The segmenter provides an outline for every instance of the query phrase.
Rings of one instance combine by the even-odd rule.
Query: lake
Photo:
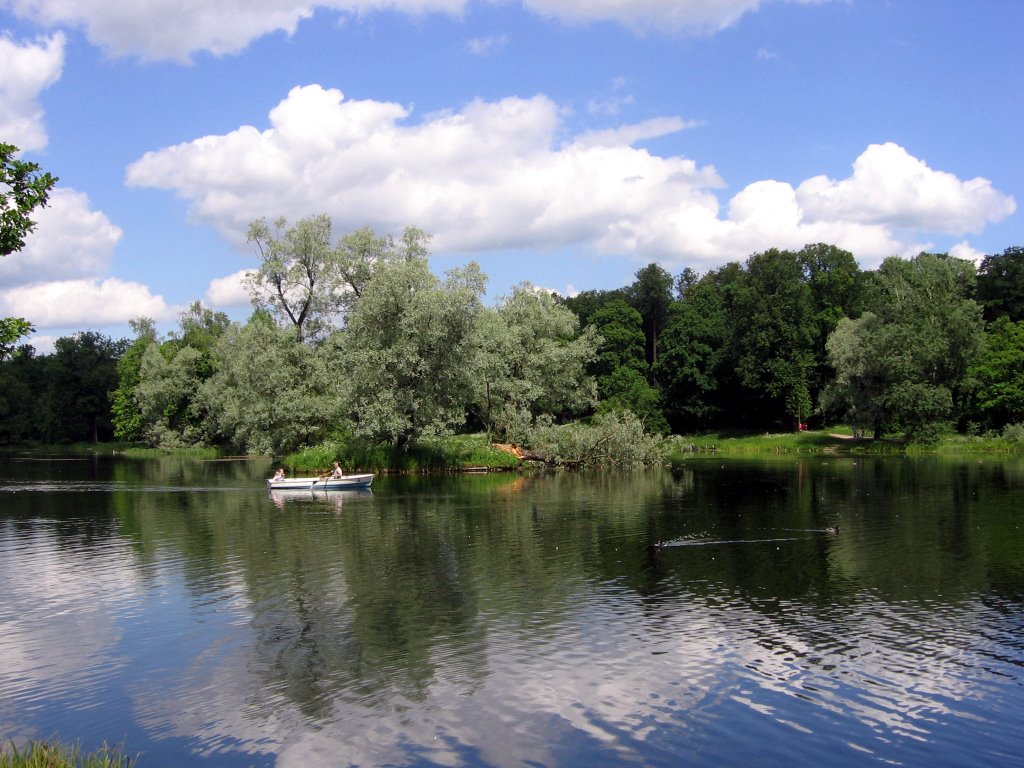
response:
[[[0,461],[0,739],[55,738],[88,748],[121,742],[142,768],[161,766],[692,766],[811,765],[1024,766],[1024,466],[1021,460],[835,457],[734,459],[696,458],[676,473],[492,475],[376,478],[372,491],[267,493],[268,462],[109,458],[69,459],[5,456]]]

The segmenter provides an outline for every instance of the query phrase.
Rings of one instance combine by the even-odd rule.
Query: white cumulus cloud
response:
[[[391,232],[412,223],[434,233],[437,250],[464,251],[510,247],[554,247],[590,240],[618,250],[623,228],[630,230],[651,206],[716,205],[707,188],[722,184],[713,168],[701,168],[686,158],[661,158],[631,146],[631,141],[665,134],[686,125],[676,118],[655,120],[602,135],[586,134],[562,147],[555,147],[561,125],[560,108],[546,96],[471,102],[460,111],[435,114],[416,124],[406,122],[410,111],[394,103],[345,100],[340,91],[314,85],[296,88],[270,113],[270,128],[260,131],[249,125],[222,136],[211,136],[146,154],[127,169],[127,184],[171,189],[190,202],[193,217],[211,223],[239,243],[250,220],[260,216],[297,218],[325,210],[343,231],[368,224]]]
[[[852,177],[838,181],[819,176],[806,180],[796,189],[801,206],[809,221],[849,221],[917,228],[952,234],[980,231],[986,224],[1004,219],[1014,212],[1016,204],[1013,198],[994,189],[990,181],[982,178],[961,180],[951,173],[933,170],[923,161],[910,155],[904,147],[891,143],[870,145],[854,163]]]
[[[18,43],[6,36],[0,35],[0,140],[14,145],[23,151],[37,151],[46,147],[48,139],[44,123],[44,112],[38,101],[39,93],[58,80],[63,70],[65,37],[59,32],[31,43]]]
[[[246,127],[148,153],[127,168],[128,184],[172,190],[189,202],[192,217],[211,224],[240,245],[248,222],[260,216],[298,218],[321,212],[330,213],[339,232],[367,225],[392,233],[411,223],[433,233],[437,252],[487,252],[513,248],[543,250],[573,246],[675,265],[714,266],[771,247],[798,248],[809,242],[830,242],[853,251],[867,267],[891,255],[911,255],[929,246],[929,234],[977,230],[1009,216],[1017,204],[985,179],[960,180],[951,173],[934,170],[896,144],[870,145],[853,163],[853,175],[836,181],[820,175],[796,185],[781,180],[751,182],[722,207],[715,191],[725,185],[713,167],[679,156],[658,156],[635,143],[683,130],[693,124],[673,115],[608,130],[586,132],[565,140],[564,111],[546,96],[479,101],[414,122],[409,110],[395,103],[346,100],[340,91],[312,85],[296,88],[269,113],[269,128]]]
[[[732,25],[744,15],[757,9],[764,4],[764,0],[523,0],[524,7],[538,14],[571,23],[584,23],[602,21],[613,21],[637,30],[654,30],[703,34],[711,34]],[[813,2],[817,0],[796,0],[800,2]]]
[[[243,269],[229,275],[211,280],[208,288],[204,297],[204,302],[210,306],[224,308],[250,306],[250,296],[244,282],[247,277],[252,274],[253,270]]]
[[[83,323],[93,327],[122,324],[140,316],[147,316],[159,321],[173,319],[182,309],[167,305],[161,296],[152,294],[145,285],[113,278],[103,279],[64,280],[19,286],[0,293],[0,315],[26,317],[38,328],[59,327],[81,327]]]
[[[469,6],[486,0],[136,0],[129,2],[93,0],[0,0],[0,7],[6,6],[17,16],[45,26],[82,28],[90,42],[115,55],[130,55],[152,60],[167,59],[188,62],[195,53],[208,52],[217,55],[237,53],[255,40],[273,33],[293,34],[299,24],[319,10],[358,15],[387,10],[410,14],[441,13],[454,16],[463,14]],[[769,0],[518,0],[530,12],[566,23],[614,22],[638,31],[654,30],[673,33],[710,34],[734,24],[742,16],[757,9]],[[477,43],[490,50],[500,37]],[[790,0],[799,3],[818,2],[822,0]]]
[[[71,279],[101,275],[108,269],[114,250],[122,236],[122,230],[111,222],[103,212],[91,209],[87,194],[72,189],[56,188],[50,194],[48,206],[33,213],[37,226],[27,238],[23,249],[0,260],[0,286],[7,287],[49,279]]]
[[[243,50],[254,40],[275,32],[293,35],[299,23],[311,17],[318,8],[356,14],[390,9],[416,14],[431,12],[459,13],[463,8],[466,0],[260,0],[135,0],[131,2],[111,2],[105,0],[4,0],[0,4],[6,5],[18,16],[46,26],[81,28],[92,43],[117,56],[132,55],[148,60],[169,59],[187,63],[196,52],[207,52],[217,55],[231,54]]]

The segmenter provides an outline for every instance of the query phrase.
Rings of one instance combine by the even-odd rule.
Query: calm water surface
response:
[[[678,473],[377,479],[372,492],[268,494],[261,482],[270,470],[265,462],[103,459],[71,460],[7,457],[0,464],[0,739],[55,737],[91,748],[106,740],[141,754],[140,766],[475,766],[1024,765],[1024,462],[820,458],[778,461],[695,460]]]

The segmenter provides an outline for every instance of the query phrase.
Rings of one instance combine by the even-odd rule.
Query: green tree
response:
[[[211,424],[210,429],[217,439],[239,450],[251,453],[279,455],[322,441],[334,427],[340,410],[338,382],[329,375],[329,341],[320,347],[296,343],[292,330],[279,328],[266,312],[256,311],[244,326],[232,324],[216,343],[217,370],[200,387],[198,399]]]
[[[599,333],[599,345],[596,359],[588,366],[588,372],[595,376],[600,403],[599,412],[628,410],[635,414],[651,431],[666,432],[669,428],[660,407],[660,394],[646,379],[648,367],[645,358],[645,336],[642,329],[642,315],[624,301],[616,299],[605,304],[591,314],[589,325]]]
[[[0,441],[10,443],[42,439],[40,408],[42,401],[41,393],[46,391],[43,375],[46,361],[36,356],[32,346],[26,346],[10,359],[0,362]]]
[[[0,363],[14,355],[17,343],[20,339],[26,337],[36,330],[25,318],[0,318]]]
[[[10,144],[0,143],[0,256],[6,256],[24,247],[24,239],[36,226],[30,216],[34,209],[47,206],[49,194],[58,179],[50,174],[42,172],[38,164],[16,160],[18,148]]]
[[[1024,422],[1024,321],[1013,322],[1004,314],[988,326],[983,351],[969,373],[979,383],[975,394],[976,404],[991,427],[1002,427],[1008,424]]]
[[[819,243],[806,246],[797,254],[803,266],[806,280],[810,289],[815,329],[814,354],[816,372],[811,391],[817,394],[831,376],[832,371],[827,362],[826,341],[843,317],[858,317],[862,310],[863,279],[861,271],[852,253],[832,245]]]
[[[643,319],[643,328],[646,340],[646,362],[653,367],[657,364],[659,335],[668,321],[669,309],[672,303],[673,277],[657,264],[651,264],[636,273],[634,283],[628,288],[628,295],[631,305],[640,312]]]
[[[343,285],[341,300],[344,309],[349,310],[362,295],[378,268],[387,263],[427,258],[430,235],[415,227],[406,227],[398,243],[390,234],[377,234],[372,228],[364,227],[342,237],[335,250],[336,263]]]
[[[495,309],[484,311],[477,326],[474,345],[472,411],[486,427],[505,439],[524,443],[538,421],[561,420],[591,409],[596,401],[595,382],[586,372],[597,351],[597,334],[592,325],[580,331],[578,318],[570,309],[547,293],[527,283],[514,286],[511,294],[501,299]]]
[[[145,419],[139,406],[137,395],[137,388],[141,380],[142,358],[147,348],[156,342],[155,322],[150,318],[140,317],[129,322],[136,336],[117,362],[118,385],[112,396],[112,420],[115,439],[130,442],[142,442],[145,438]]]
[[[562,299],[563,303],[576,314],[582,327],[589,325],[591,316],[608,304],[618,301],[629,303],[630,297],[626,288],[610,290],[593,290],[583,291],[572,297]]]
[[[816,325],[812,296],[800,257],[792,252],[773,249],[750,257],[736,289],[731,342],[738,378],[752,403],[758,403],[764,422],[770,423],[788,415],[797,423],[810,414],[814,386]]]
[[[248,240],[256,245],[261,261],[259,268],[248,276],[247,282],[253,306],[268,312],[283,324],[292,326],[298,341],[321,337],[328,332],[332,316],[342,310],[340,276],[331,242],[331,219],[325,214],[305,218],[288,229],[286,219],[278,218],[271,227],[264,218],[256,220],[249,225]]]
[[[59,338],[55,344],[55,353],[48,357],[44,374],[45,383],[40,412],[43,439],[48,442],[98,441],[111,438],[113,431],[110,421],[111,405],[111,394],[117,385],[117,362],[127,345],[95,332],[80,332],[72,336]]]
[[[347,410],[353,415],[356,434],[404,448],[426,435],[446,435],[464,423],[471,382],[474,334],[486,280],[475,264],[449,272],[443,283],[430,271],[426,258],[414,256],[406,260],[380,264],[349,315],[345,330],[340,333],[339,375],[345,377]]]
[[[673,305],[668,327],[662,337],[658,376],[669,424],[674,431],[685,432],[717,425],[735,425],[744,423],[748,417],[744,405],[745,394],[738,384],[731,340],[737,291],[743,278],[743,267],[737,262],[732,262],[699,278],[685,272],[677,282],[680,300]]]
[[[1015,322],[1024,320],[1024,248],[1018,246],[1005,249],[1002,254],[986,256],[979,267],[977,278],[977,298],[984,308],[985,321],[992,322],[1004,316]]]
[[[642,315],[620,298],[605,304],[590,315],[588,325],[593,327],[600,336],[601,340],[597,356],[590,368],[590,372],[598,378],[611,375],[615,370],[621,367],[631,368],[642,374],[646,372],[647,366],[645,359],[645,337],[642,327]]]
[[[888,371],[887,354],[892,352],[886,348],[890,341],[883,333],[882,321],[873,312],[865,312],[858,319],[842,318],[827,340],[828,362],[835,372],[834,379],[824,389],[821,395],[821,406],[827,417],[833,413],[851,423],[856,437],[870,430],[877,439],[881,437],[887,414],[885,402],[886,389],[891,379]]]
[[[830,361],[835,368],[838,386],[831,388],[822,404],[844,407],[864,420],[865,402],[869,402],[876,438],[887,428],[903,431],[910,439],[931,433],[966,410],[970,367],[980,350],[983,337],[982,309],[974,299],[974,269],[971,263],[941,254],[923,253],[913,259],[888,258],[867,282],[867,305],[869,309],[859,322],[842,321],[829,341]]]
[[[207,413],[199,395],[201,386],[216,371],[219,339],[227,332],[231,322],[223,312],[215,312],[196,301],[179,316],[179,331],[158,344],[151,320],[145,318],[132,324],[138,336],[119,363],[120,382],[114,397],[115,432],[121,440],[145,440],[152,445],[171,447],[202,445],[213,438]]]
[[[31,215],[34,210],[47,205],[49,193],[58,180],[50,174],[42,172],[38,164],[17,160],[18,147],[0,142],[0,256],[6,256],[23,248],[25,243],[24,238],[36,227]],[[29,321],[23,318],[0,318],[0,362],[13,355],[18,340],[30,334],[35,330]]]

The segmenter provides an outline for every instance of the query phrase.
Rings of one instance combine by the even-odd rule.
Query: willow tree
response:
[[[580,331],[577,314],[553,299],[551,295],[525,282],[514,287],[510,295],[500,300],[497,307],[484,312],[476,331],[473,386],[472,410],[485,425],[502,437],[524,443],[538,422],[562,419],[586,412],[596,404],[596,386],[593,378],[587,374],[587,366],[597,355],[598,334],[592,325]]]
[[[243,327],[233,323],[217,341],[215,352],[217,366],[212,376],[203,382],[199,394],[200,405],[209,414],[210,428],[221,440],[245,452],[280,455],[323,440],[334,422],[338,409],[338,391],[343,382],[333,381],[329,375],[326,355],[317,347],[297,343],[289,330],[278,327],[268,314],[257,311]]]
[[[367,226],[343,236],[333,245],[332,224],[329,215],[319,214],[301,220],[289,228],[286,218],[279,218],[271,225],[263,218],[255,220],[249,226],[248,241],[255,244],[260,256],[260,266],[247,277],[247,284],[253,304],[257,309],[268,312],[279,324],[293,327],[297,341],[322,340],[350,312],[361,297],[374,274],[385,264],[426,258],[429,235],[414,227],[407,227],[397,242],[391,234],[379,234]]]
[[[449,272],[443,281],[431,273],[426,258],[412,255],[408,259],[380,264],[348,316],[345,330],[338,333],[340,356],[337,365],[337,379],[345,381],[347,402],[356,434],[405,448],[424,436],[448,434],[464,422],[472,375],[472,345],[486,280],[475,264]]]

